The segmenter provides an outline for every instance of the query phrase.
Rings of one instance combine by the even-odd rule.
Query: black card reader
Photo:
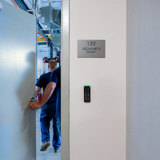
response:
[[[88,86],[84,86],[84,102],[87,103],[91,102],[91,87],[87,85]]]

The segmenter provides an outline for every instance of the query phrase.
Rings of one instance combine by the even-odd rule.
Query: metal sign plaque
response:
[[[78,40],[78,58],[105,58],[105,40]]]

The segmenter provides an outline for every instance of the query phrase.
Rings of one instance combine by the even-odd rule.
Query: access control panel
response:
[[[84,102],[87,103],[91,102],[91,87],[89,86],[84,86]]]

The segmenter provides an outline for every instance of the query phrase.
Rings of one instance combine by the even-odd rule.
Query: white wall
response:
[[[125,160],[126,152],[125,153],[126,147],[126,97],[126,0],[70,0],[70,160]],[[77,39],[102,39],[106,40],[106,59],[77,59]],[[87,104],[83,102],[83,86],[90,83],[92,92],[91,103]]]
[[[159,160],[160,158],[159,149],[160,151],[160,84],[160,44],[160,0],[128,0],[127,11],[127,49],[127,112],[127,160]]]

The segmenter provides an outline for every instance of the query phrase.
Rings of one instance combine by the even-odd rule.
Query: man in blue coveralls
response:
[[[32,103],[31,101],[29,105],[32,109],[41,108],[40,122],[42,137],[42,141],[43,145],[42,145],[40,150],[43,151],[44,151],[49,147],[50,143],[50,135],[49,131],[50,125],[50,121],[53,120],[53,137],[52,144],[54,148],[54,150],[56,153],[59,149],[61,145],[60,135],[61,137],[60,128],[60,123],[59,125],[60,119],[60,81],[59,83],[60,77],[60,73],[54,72],[55,67],[56,69],[57,64],[55,61],[51,60],[49,63],[48,67],[49,71],[48,73],[42,75],[37,82],[36,87],[36,93],[38,93],[43,86],[44,92],[44,97],[45,95],[46,86],[52,81],[57,84],[53,91],[44,103],[43,96],[39,103],[36,101]]]

